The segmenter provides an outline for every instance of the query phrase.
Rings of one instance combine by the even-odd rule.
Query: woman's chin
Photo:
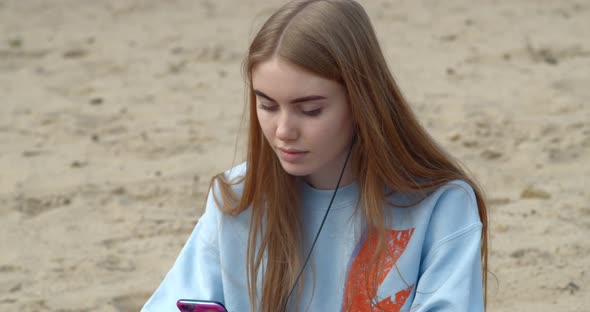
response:
[[[308,176],[310,173],[309,167],[304,164],[295,164],[283,161],[281,161],[282,168],[289,174],[297,177]]]

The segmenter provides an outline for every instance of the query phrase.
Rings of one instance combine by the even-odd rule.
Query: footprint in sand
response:
[[[216,44],[209,46],[201,47],[194,53],[195,57],[194,61],[198,63],[207,62],[230,62],[235,61],[241,59],[241,54],[235,50],[233,50],[229,47],[221,44]]]
[[[126,259],[122,259],[122,258],[115,255],[109,255],[101,259],[97,264],[97,266],[103,269],[110,271],[130,272],[135,270],[136,268],[135,264],[131,261]]]
[[[590,207],[583,207],[578,209],[576,218],[580,223],[585,225],[586,227],[590,229]]]
[[[520,197],[523,199],[537,199],[546,200],[551,198],[551,193],[548,192],[539,188],[532,186],[527,186],[521,193]]]
[[[19,272],[23,271],[23,268],[19,266],[13,265],[1,265],[0,268],[0,273],[10,273]]]
[[[564,163],[576,160],[580,157],[580,152],[577,147],[569,147],[565,149],[557,148],[547,148],[545,151],[550,161],[554,163]]]
[[[550,65],[558,65],[560,62],[575,58],[584,58],[590,56],[590,50],[587,49],[579,45],[561,47],[551,46],[541,46],[532,43],[530,38],[526,38],[526,46],[525,50],[530,60],[536,63],[541,63],[543,62]]]
[[[552,258],[551,252],[543,251],[537,248],[522,248],[516,250],[510,254],[510,258],[516,259],[517,265],[522,266],[536,265],[540,262],[551,262]]]
[[[486,149],[479,155],[483,158],[489,160],[495,160],[501,158],[503,155],[503,153],[499,151],[492,149]]]
[[[42,197],[26,197],[18,196],[16,199],[16,205],[15,209],[29,217],[34,217],[47,212],[54,209],[61,207],[70,205],[72,202],[71,196],[60,194],[55,194]]]
[[[73,48],[62,53],[62,57],[65,59],[77,59],[82,58],[88,55],[88,51],[84,49],[78,48]]]

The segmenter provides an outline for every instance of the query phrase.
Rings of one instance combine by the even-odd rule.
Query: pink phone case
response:
[[[177,306],[180,312],[227,312],[226,308],[221,303],[214,301],[197,300],[187,299],[181,299],[177,301]]]

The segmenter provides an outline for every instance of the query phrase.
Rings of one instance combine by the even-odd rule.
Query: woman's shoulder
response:
[[[427,198],[431,209],[431,215],[430,219],[432,223],[439,223],[443,226],[460,227],[468,227],[474,225],[480,224],[478,205],[477,198],[473,188],[469,183],[463,180],[454,180],[442,185]]]
[[[439,198],[442,196],[446,196],[453,195],[462,197],[467,198],[471,198],[475,201],[475,193],[473,187],[467,182],[463,180],[453,180],[442,185],[429,196],[434,196]]]
[[[245,161],[241,163],[232,167],[224,172],[224,175],[227,181],[231,182],[233,181],[237,181],[241,180],[245,176],[247,168],[247,162]]]
[[[394,191],[392,196],[387,199],[395,206],[413,206],[413,203],[417,202],[432,206],[436,205],[438,201],[449,195],[467,197],[475,199],[475,194],[472,186],[464,180],[453,180],[439,186],[435,189],[427,192],[405,193],[395,193]]]
[[[473,206],[477,206],[477,202],[475,193],[473,187],[467,182],[463,180],[453,180],[442,185],[429,196],[435,198],[438,205],[441,201],[448,202],[454,202],[458,201],[464,204]]]
[[[246,174],[247,166],[247,162],[243,162],[230,168],[223,172],[223,180],[217,179],[214,185],[215,194],[219,193],[220,189],[227,189],[230,188],[236,195],[241,196],[243,190],[244,184],[244,179]],[[220,185],[217,183],[224,183],[226,187],[220,188]]]
[[[473,187],[465,181],[461,180],[453,180],[442,185],[433,191],[426,194],[396,194],[388,200],[395,207],[401,207],[401,209],[394,209],[393,213],[400,219],[404,219],[403,216],[413,216],[409,218],[415,222],[423,224],[440,223],[441,226],[450,226],[454,227],[464,225],[480,223],[478,211],[477,200]]]
[[[245,161],[239,164],[234,166],[218,175],[215,176],[210,186],[206,210],[213,210],[218,219],[223,219],[225,215],[236,216],[235,210],[244,190],[244,181],[247,165]]]

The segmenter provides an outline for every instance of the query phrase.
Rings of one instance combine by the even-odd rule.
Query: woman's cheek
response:
[[[269,140],[272,140],[274,134],[273,129],[272,118],[269,118],[269,116],[264,116],[264,113],[260,114],[258,114],[258,116],[259,124],[265,137]]]

